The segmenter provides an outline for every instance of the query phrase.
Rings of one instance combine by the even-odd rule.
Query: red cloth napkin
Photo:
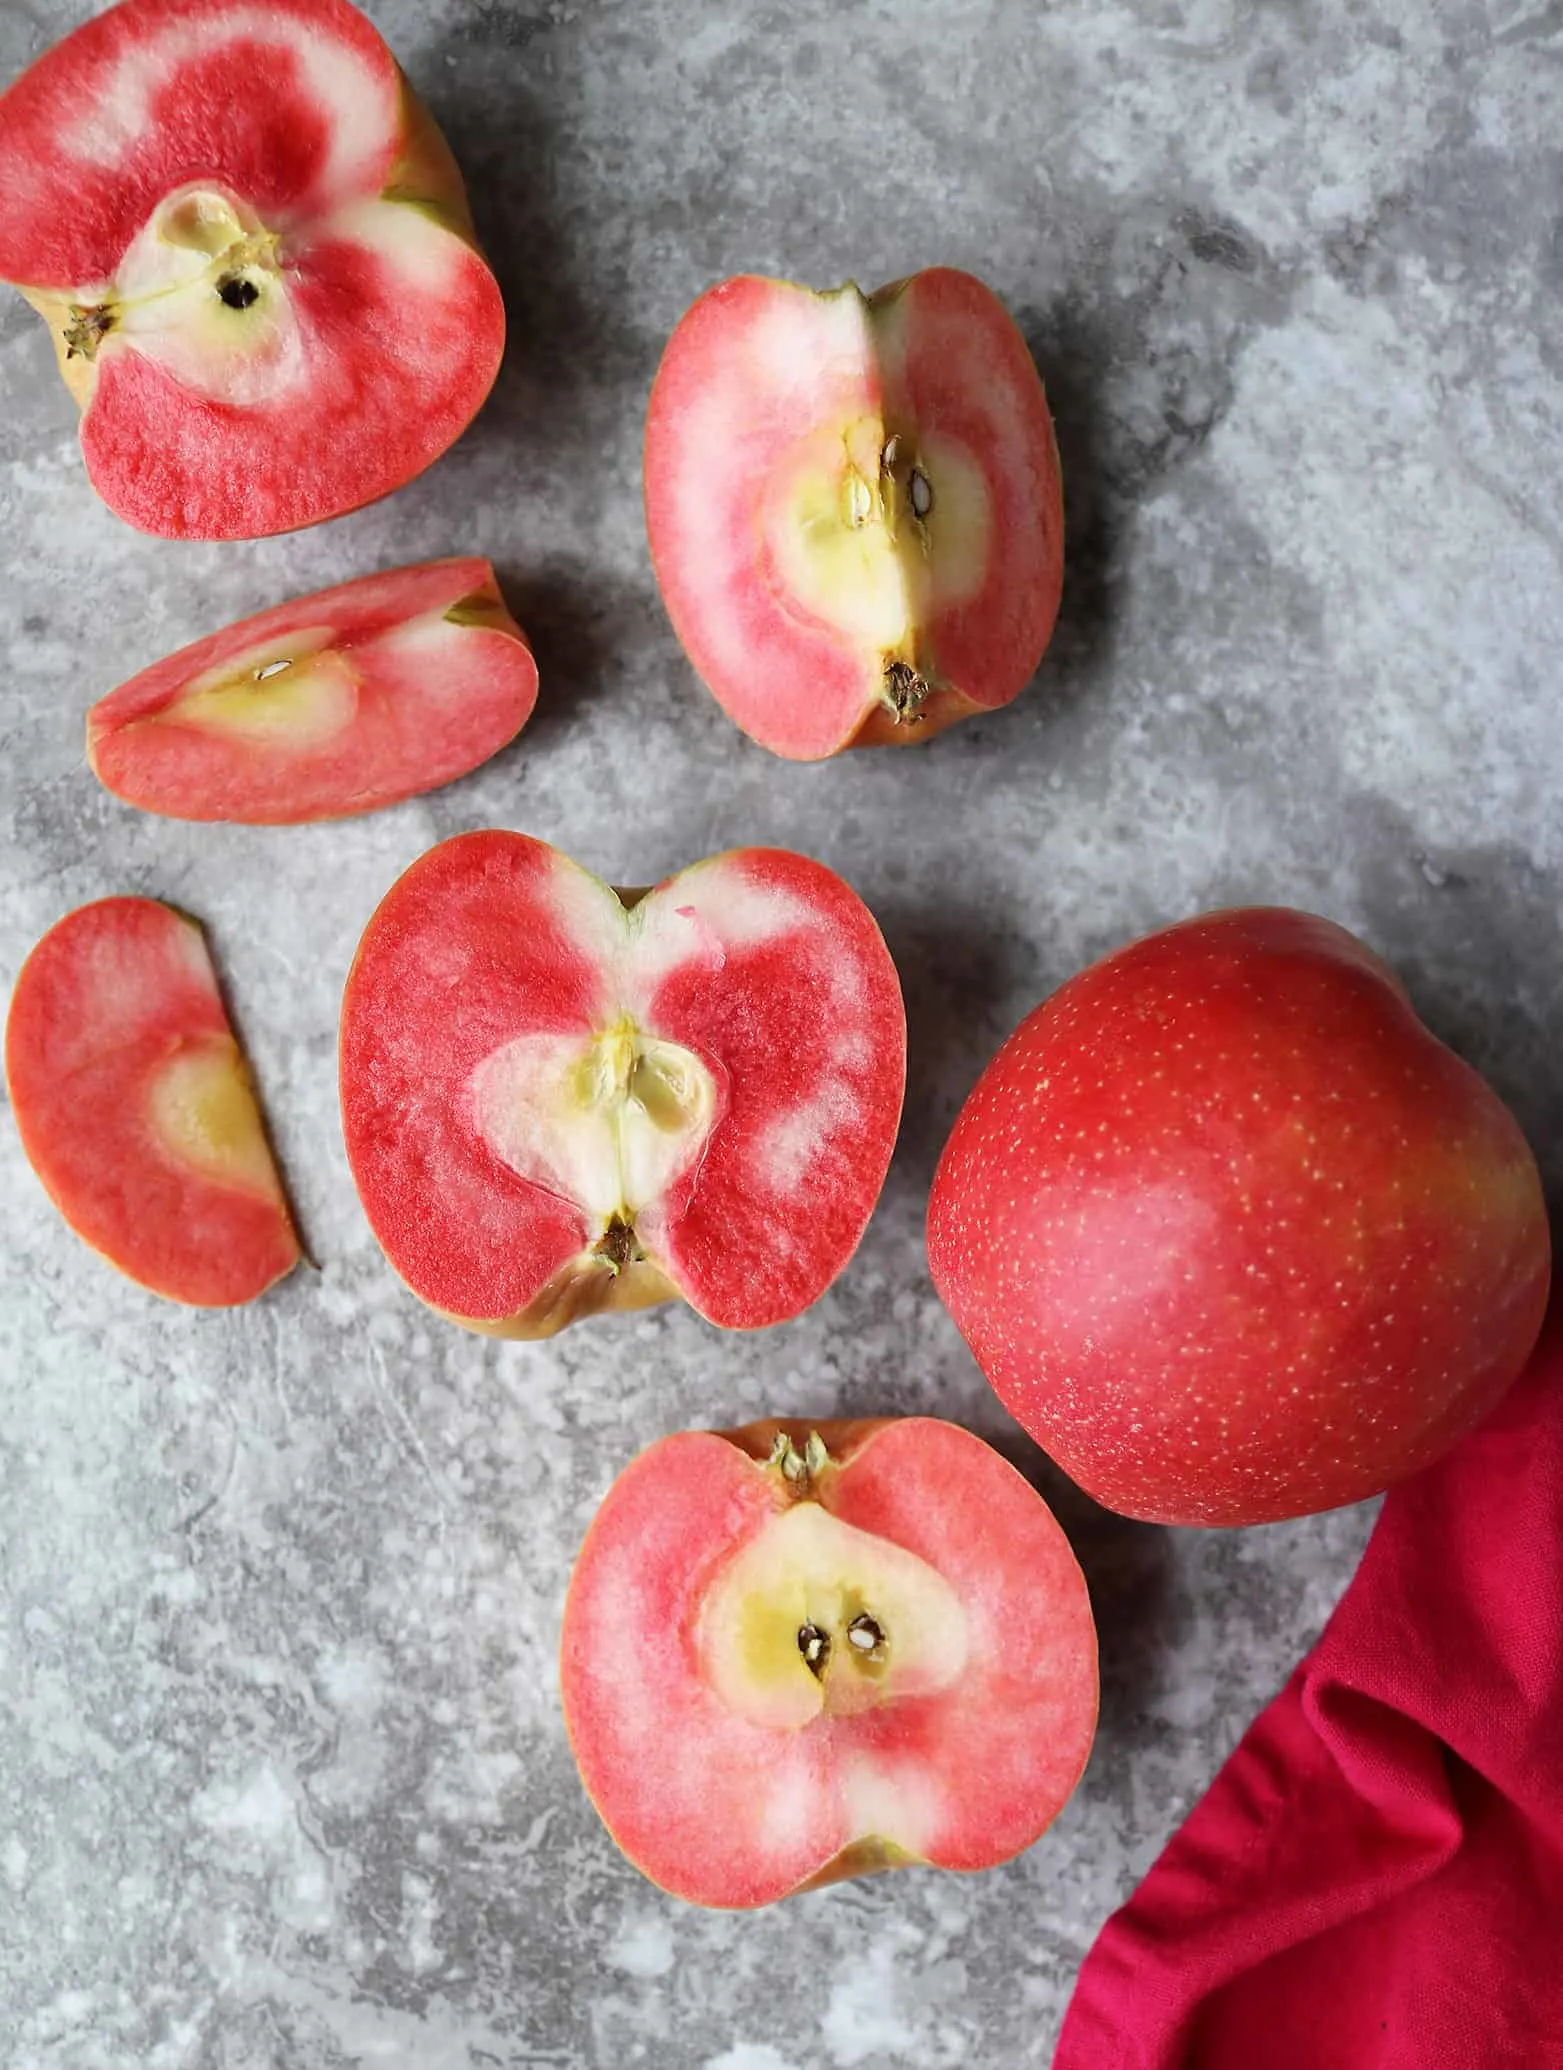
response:
[[[1355,1579],[1312,1653],[1251,1729],[1126,1906],[1109,1920],[1083,1966],[1053,2070],[1554,2070],[1563,2065],[1563,1293],[1530,1369],[1497,1412],[1445,1460],[1389,1494]]]

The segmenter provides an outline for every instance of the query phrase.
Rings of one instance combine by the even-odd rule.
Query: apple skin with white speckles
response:
[[[1490,1087],[1425,1028],[1393,973],[1344,928],[1296,910],[1253,908],[1204,915],[1131,944],[1080,973],[1032,1013],[997,1053],[960,1113],[931,1188],[928,1240],[934,1282],[992,1385],[1013,1416],[1096,1500],[1137,1519],[1196,1525],[1246,1525],[1304,1515],[1370,1497],[1432,1462],[1495,1405],[1524,1365],[1539,1332],[1550,1280],[1550,1241],[1539,1171],[1517,1124]]]

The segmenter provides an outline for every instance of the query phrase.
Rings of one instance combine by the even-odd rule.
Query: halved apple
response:
[[[637,1868],[672,1894],[703,1905],[749,1908],[842,1877],[911,1862],[970,1871],[1003,1863],[1040,1837],[1084,1772],[1099,1701],[1095,1631],[1085,1582],[1057,1521],[1030,1485],[980,1438],[938,1419],[911,1418],[821,1425],[767,1422],[729,1433],[686,1433],[654,1443],[617,1479],[591,1525],[571,1580],[561,1636],[561,1689],[566,1725],[585,1787],[613,1837]]]
[[[144,670],[92,708],[87,721],[87,758],[106,788],[143,809],[182,819],[285,823],[362,813],[437,787],[476,768],[521,730],[535,705],[538,670],[522,633],[506,609],[489,562],[479,559],[450,559],[358,579],[241,621]]]
[[[67,384],[83,411],[82,444],[92,485],[115,512],[143,530],[175,537],[248,538],[315,523],[387,494],[428,466],[464,429],[488,393],[503,353],[504,317],[496,282],[476,249],[460,176],[445,144],[370,22],[344,0],[123,0],[48,50],[0,99],[0,276],[17,284],[47,321]]]
[[[1021,333],[987,286],[965,273],[937,267],[864,296],[854,284],[823,294],[783,281],[740,276],[707,291],[675,329],[654,382],[645,435],[645,496],[652,561],[672,622],[696,669],[735,722],[765,747],[794,759],[820,759],[848,746],[926,740],[956,719],[1011,702],[1034,673],[1052,633],[1062,587],[1063,511],[1056,443],[1042,384]]]
[[[341,1026],[341,1097],[348,1156],[372,1227],[395,1269],[425,1302],[475,1329],[520,1337],[549,1335],[580,1314],[681,1298],[720,1326],[751,1329],[786,1319],[813,1302],[848,1261],[877,1200],[896,1135],[905,1078],[905,1019],[897,973],[872,917],[849,887],[822,865],[783,851],[747,848],[696,863],[647,893],[617,893],[554,849],[520,834],[492,830],[453,838],[424,855],[391,889],[368,925],[346,985]]]
[[[118,896],[81,907],[56,923],[29,954],[15,985],[6,1027],[5,1074],[24,1152],[68,1225],[121,1271],[158,1295],[199,1306],[229,1306],[252,1299],[297,1263],[300,1253],[243,1057],[233,1036],[201,930],[195,922],[154,899]]]

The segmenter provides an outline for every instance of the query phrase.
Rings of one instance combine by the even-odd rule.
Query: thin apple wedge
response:
[[[878,1197],[896,1135],[905,1079],[905,1021],[897,972],[871,915],[847,885],[822,865],[780,850],[742,849],[692,865],[645,894],[618,894],[550,846],[516,833],[493,831],[459,836],[426,853],[392,888],[368,924],[346,985],[341,1026],[341,1099],[348,1155],[370,1223],[395,1269],[422,1300],[468,1327],[511,1336],[547,1336],[580,1314],[680,1298],[725,1328],[758,1328],[798,1314],[847,1264]]]
[[[450,782],[486,761],[524,726],[535,704],[538,674],[530,649],[503,602],[490,563],[469,557],[371,575],[244,620],[193,644],[138,674],[91,709],[87,724],[88,761],[108,790],[144,810],[189,820],[289,823],[367,812]]]
[[[652,1444],[614,1483],[591,1525],[570,1583],[561,1636],[561,1694],[569,1737],[586,1790],[618,1845],[641,1871],[675,1896],[712,1907],[754,1907],[841,1877],[914,1862],[968,1872],[1000,1864],[1034,1842],[1060,1811],[1085,1769],[1099,1700],[1095,1630],[1085,1582],[1059,1524],[1024,1478],[978,1437],[940,1420],[911,1418],[836,1424],[763,1423],[730,1433],[686,1433]]]
[[[231,1306],[250,1300],[294,1267],[301,1255],[247,1070],[230,1026],[201,930],[195,922],[154,899],[118,896],[77,909],[52,927],[28,956],[15,986],[6,1026],[6,1082],[25,1154],[69,1227],[125,1274],[158,1295],[197,1306]]]

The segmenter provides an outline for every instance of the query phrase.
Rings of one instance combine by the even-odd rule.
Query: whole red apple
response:
[[[561,1642],[561,1698],[572,1748],[588,1793],[629,1860],[674,1896],[716,1907],[752,1907],[847,1876],[914,1862],[969,1871],[1000,1864],[1034,1842],[1061,1810],[1086,1765],[1097,1719],[1097,1647],[1087,1587],[1064,1534],[1043,1500],[1006,1461],[973,1434],[937,1419],[910,1418],[819,1425],[766,1422],[728,1433],[688,1432],[656,1442],[617,1479],[593,1521],[571,1579]]]
[[[1538,1170],[1516,1122],[1493,1092],[1422,1025],[1393,973],[1338,925],[1288,909],[1249,909],[1204,916],[1138,941],[1079,974],[1031,1015],[1000,1050],[961,1112],[933,1181],[928,1234],[933,1279],[991,1383],[1018,1421],[1098,1500],[1128,1515],[1168,1523],[1241,1525],[1305,1514],[1370,1496],[1428,1464],[1496,1403],[1525,1362],[1539,1332],[1551,1272],[1549,1236]]]

